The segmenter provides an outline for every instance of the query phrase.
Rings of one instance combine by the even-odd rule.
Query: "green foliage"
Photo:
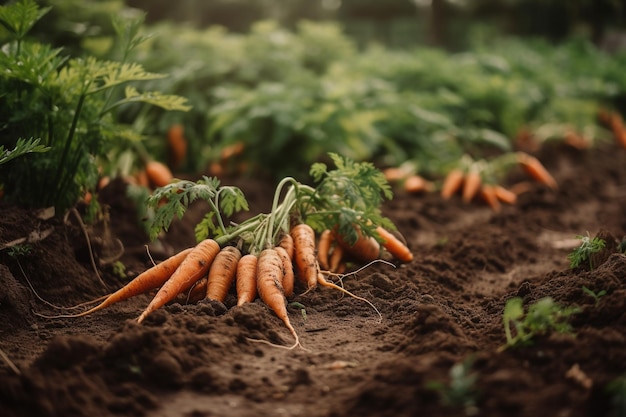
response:
[[[158,106],[168,110],[189,110],[180,97],[158,93],[141,93],[128,83],[158,79],[164,75],[145,71],[141,65],[122,61],[101,60],[89,55],[73,58],[63,57],[60,49],[25,38],[28,30],[50,9],[40,9],[33,0],[21,0],[0,8],[0,20],[11,36],[3,46],[0,58],[4,70],[0,75],[0,122],[2,137],[0,144],[3,148],[23,146],[20,137],[40,138],[40,145],[50,150],[44,153],[31,153],[9,168],[0,168],[7,200],[29,207],[46,207],[54,204],[60,214],[72,206],[85,191],[94,190],[98,174],[95,161],[112,149],[123,147],[124,127],[116,120],[114,110],[132,103],[140,102]],[[135,30],[130,37],[126,37],[121,49],[127,51],[142,39]],[[139,28],[142,18],[117,25],[121,38],[125,33],[122,28]],[[125,94],[119,97],[117,88],[127,83]]]
[[[606,241],[597,237],[591,238],[588,232],[586,236],[581,235],[577,235],[576,238],[581,240],[581,244],[567,255],[570,262],[570,268],[578,268],[582,263],[587,262],[591,271],[594,267],[592,260],[592,255],[604,249],[606,245]]]
[[[608,292],[605,290],[601,290],[597,292],[594,291],[583,285],[582,289],[583,293],[584,293],[592,297],[595,301],[596,306],[597,306],[599,302],[601,297],[605,296]]]
[[[503,314],[503,320],[506,338],[506,345],[502,348],[525,346],[530,345],[535,337],[546,334],[553,331],[559,333],[571,333],[571,327],[567,321],[571,315],[578,313],[580,310],[574,307],[560,307],[551,297],[544,297],[529,305],[527,313],[524,312],[523,301],[520,297],[515,297],[510,299],[506,302]]]
[[[450,381],[446,384],[441,382],[428,382],[427,387],[436,391],[439,393],[442,405],[448,407],[461,408],[465,409],[466,415],[474,415],[477,411],[476,406],[476,402],[478,394],[475,384],[477,379],[477,374],[472,372],[472,368],[474,360],[470,357],[462,362],[457,363],[452,366],[449,372]]]
[[[13,159],[25,154],[35,152],[45,152],[50,149],[40,144],[40,139],[34,139],[32,138],[28,140],[24,139],[18,139],[15,145],[15,149],[9,150],[5,149],[4,146],[0,145],[0,165],[8,162]]]

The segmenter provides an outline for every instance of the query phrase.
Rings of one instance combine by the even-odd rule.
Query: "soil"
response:
[[[321,287],[307,294],[299,285],[292,300],[305,307],[290,307],[290,316],[305,349],[286,350],[253,341],[264,340],[288,346],[293,342],[282,322],[259,301],[235,308],[232,293],[225,303],[203,302],[188,304],[181,298],[137,324],[135,320],[150,299],[147,294],[85,317],[53,319],[41,317],[59,312],[54,306],[71,306],[111,292],[150,265],[145,234],[132,201],[126,196],[123,184],[115,182],[100,192],[100,201],[110,207],[110,231],[126,248],[119,259],[125,267],[126,278],[121,278],[102,249],[107,247],[101,233],[92,233],[102,284],[94,271],[85,238],[74,216],[44,220],[31,211],[0,206],[0,245],[52,227],[54,232],[42,239],[33,238],[28,253],[10,256],[9,249],[0,251],[0,347],[8,359],[0,361],[0,416],[161,416],[190,417],[215,416],[463,416],[587,416],[620,415],[612,406],[608,383],[626,374],[626,256],[614,248],[626,233],[626,150],[606,145],[583,151],[553,144],[538,155],[560,183],[557,192],[533,183],[529,191],[520,195],[518,203],[496,213],[480,203],[463,204],[459,197],[445,202],[437,194],[407,195],[398,190],[383,209],[406,239],[416,258],[409,264],[376,263],[342,280],[345,288],[369,300],[381,312],[382,320],[369,304]],[[520,296],[526,306],[548,296],[562,306],[579,308],[570,318],[571,334],[551,332],[537,335],[527,346],[505,348],[503,310],[507,299]],[[156,261],[194,244],[193,226],[203,214],[203,206],[195,205],[162,239],[147,246]],[[221,182],[240,186],[250,202],[251,213],[268,212],[273,185],[254,178],[229,178]],[[585,234],[604,236],[608,247],[594,258],[594,267],[571,268],[567,256]],[[597,300],[583,291],[583,287],[607,293]],[[524,179],[523,173],[512,173],[509,183]],[[467,373],[450,377],[464,363]]]

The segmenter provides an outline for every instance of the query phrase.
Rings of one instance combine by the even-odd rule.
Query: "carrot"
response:
[[[512,205],[516,203],[517,199],[517,194],[510,190],[500,185],[495,185],[494,188],[495,193],[498,200],[504,203]]]
[[[552,189],[557,189],[558,185],[556,181],[552,176],[541,163],[537,158],[526,153],[518,152],[517,157],[519,162],[523,168],[529,175],[532,178],[536,181],[547,186]]]
[[[461,189],[464,179],[464,172],[460,169],[452,169],[446,176],[442,185],[441,190],[441,197],[446,200],[450,198]]]
[[[207,290],[207,281],[208,281],[207,277],[203,277],[194,284],[191,289],[187,292],[186,297],[186,303],[193,304],[206,298]]]
[[[295,339],[295,343],[287,349],[292,349],[298,346],[301,346],[298,335],[291,323],[287,312],[286,301],[281,282],[283,278],[283,262],[275,249],[265,249],[259,254],[257,266],[257,290],[260,298],[283,322]]]
[[[380,246],[376,239],[370,236],[364,236],[360,230],[357,230],[358,237],[355,243],[351,245],[346,242],[341,235],[335,233],[335,237],[339,245],[343,246],[345,252],[355,259],[365,263],[373,261],[380,257]]]
[[[290,259],[293,259],[294,253],[294,242],[293,238],[289,233],[285,233],[282,237],[280,241],[278,246],[283,247],[287,253]]]
[[[383,170],[383,174],[385,178],[388,182],[392,182],[401,181],[408,177],[411,174],[408,170],[401,167],[388,167]]]
[[[299,279],[306,283],[309,290],[315,287],[317,282],[317,275],[319,268],[315,251],[315,234],[313,229],[308,225],[304,223],[299,223],[291,228],[290,234],[293,240],[294,246],[294,259]]]
[[[242,256],[237,265],[236,278],[237,306],[240,306],[246,303],[254,301],[257,295],[257,256],[251,253]]]
[[[473,199],[478,192],[479,192],[482,180],[480,174],[479,170],[470,170],[466,175],[464,181],[462,193],[462,198],[463,202],[468,203]]]
[[[334,247],[330,257],[328,270],[334,273],[336,273],[340,270],[340,266],[343,260],[345,252],[344,247],[338,244],[334,246]]]
[[[225,146],[222,150],[220,156],[221,160],[224,161],[234,157],[240,154],[244,151],[245,147],[244,143],[242,142],[237,142],[230,145]]]
[[[151,186],[156,187],[162,187],[169,184],[173,179],[173,175],[170,169],[164,164],[158,161],[152,161],[146,162],[145,171]]]
[[[501,206],[496,191],[495,186],[488,184],[484,184],[480,189],[479,193],[481,197],[490,207],[493,211],[497,213],[501,211]]]
[[[214,239],[205,239],[195,246],[166,282],[163,285],[146,308],[137,319],[138,324],[142,322],[146,316],[163,306],[178,295],[188,289],[205,274],[207,273],[214,259],[220,250],[219,244]]]
[[[409,176],[405,178],[403,186],[405,191],[412,194],[417,193],[424,192],[428,192],[432,191],[432,183],[421,176],[415,174]]]
[[[609,122],[610,122],[610,127],[616,140],[621,146],[626,147],[626,129],[624,125],[623,119],[619,113],[613,112],[611,115]]]
[[[185,158],[187,153],[187,141],[184,135],[184,127],[181,123],[177,123],[170,126],[167,133],[168,146],[171,154],[170,159],[171,163],[173,167],[179,167]]]
[[[238,262],[242,255],[239,249],[233,246],[227,246],[220,251],[215,257],[208,272],[208,276],[206,298],[223,302],[232,286],[236,274]]]
[[[165,283],[191,252],[193,248],[188,248],[153,266],[140,274],[117,291],[109,295],[99,304],[83,312],[77,314],[49,316],[48,318],[64,318],[85,316],[108,307],[114,304],[158,288]]]
[[[384,228],[380,226],[375,229],[379,235],[383,240],[382,245],[389,253],[402,262],[407,263],[413,261],[413,255],[409,248],[405,244],[393,234]]]
[[[318,241],[317,250],[317,254],[318,262],[321,268],[325,270],[329,270],[329,255],[331,246],[334,240],[333,232],[329,229],[326,229],[321,233]]]
[[[292,260],[288,255],[286,250],[282,246],[278,246],[274,248],[280,257],[283,263],[283,277],[282,284],[284,293],[286,297],[290,297],[293,293],[294,289],[294,282],[295,276],[293,268],[293,264]]]

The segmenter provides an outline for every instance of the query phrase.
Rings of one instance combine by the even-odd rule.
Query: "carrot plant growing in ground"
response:
[[[603,250],[606,246],[606,241],[598,236],[591,238],[587,232],[587,235],[577,235],[576,238],[581,240],[580,245],[574,249],[568,254],[568,258],[571,268],[576,268],[586,263],[591,271],[598,265],[594,265],[593,260],[593,255]]]
[[[0,75],[0,104],[3,110],[0,119],[1,145],[6,149],[17,146],[21,138],[39,138],[41,146],[49,148],[46,153],[31,153],[8,167],[4,164],[0,169],[6,199],[16,204],[33,207],[55,206],[60,214],[74,205],[85,192],[94,191],[98,180],[97,159],[115,147],[128,146],[128,138],[137,138],[139,134],[117,121],[115,112],[132,102],[159,106],[169,110],[188,110],[184,98],[155,92],[140,92],[133,83],[161,78],[165,75],[145,71],[142,66],[125,60],[129,51],[146,39],[139,33],[144,17],[128,20],[116,16],[114,23],[123,52],[121,61],[104,61],[88,55],[72,58],[63,55],[62,49],[28,39],[28,32],[51,8],[40,8],[34,0],[20,0],[0,8],[0,21],[8,35],[3,44],[0,54],[0,64],[4,69]]]

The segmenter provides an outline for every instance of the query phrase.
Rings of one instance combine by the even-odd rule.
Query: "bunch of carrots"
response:
[[[317,188],[301,184],[292,178],[286,178],[278,184],[270,213],[262,213],[236,225],[226,226],[221,217],[222,213],[231,214],[234,206],[245,207],[240,200],[241,196],[233,187],[219,187],[219,181],[207,179],[193,183],[186,181],[175,182],[156,190],[149,202],[155,203],[169,196],[170,201],[158,207],[157,212],[166,213],[155,227],[166,229],[174,214],[180,214],[181,202],[191,203],[198,195],[206,199],[212,208],[209,218],[218,221],[208,226],[213,235],[203,237],[196,246],[184,250],[153,266],[113,293],[93,301],[96,305],[81,313],[52,316],[47,317],[78,317],[88,315],[135,296],[156,290],[155,295],[136,320],[140,323],[150,314],[182,295],[191,301],[210,300],[224,302],[230,292],[235,291],[238,306],[260,299],[281,319],[296,341],[289,348],[301,347],[298,335],[290,322],[287,310],[287,299],[293,296],[297,279],[309,292],[319,286],[331,288],[368,303],[378,312],[369,301],[352,293],[327,279],[338,274],[339,268],[329,265],[327,258],[340,252],[362,262],[371,262],[382,257],[385,250],[399,262],[411,262],[413,256],[407,245],[386,229],[392,224],[380,215],[379,208],[366,202],[376,205],[381,201],[375,194],[379,192],[387,193],[383,175],[365,163],[357,164],[332,153],[333,160],[340,166],[334,171],[327,171],[325,166],[317,165],[317,178],[326,177]],[[319,237],[309,222],[322,231]],[[337,198],[337,192],[344,192],[344,198]],[[339,189],[337,183],[344,183]],[[332,242],[327,239],[330,234]]]

